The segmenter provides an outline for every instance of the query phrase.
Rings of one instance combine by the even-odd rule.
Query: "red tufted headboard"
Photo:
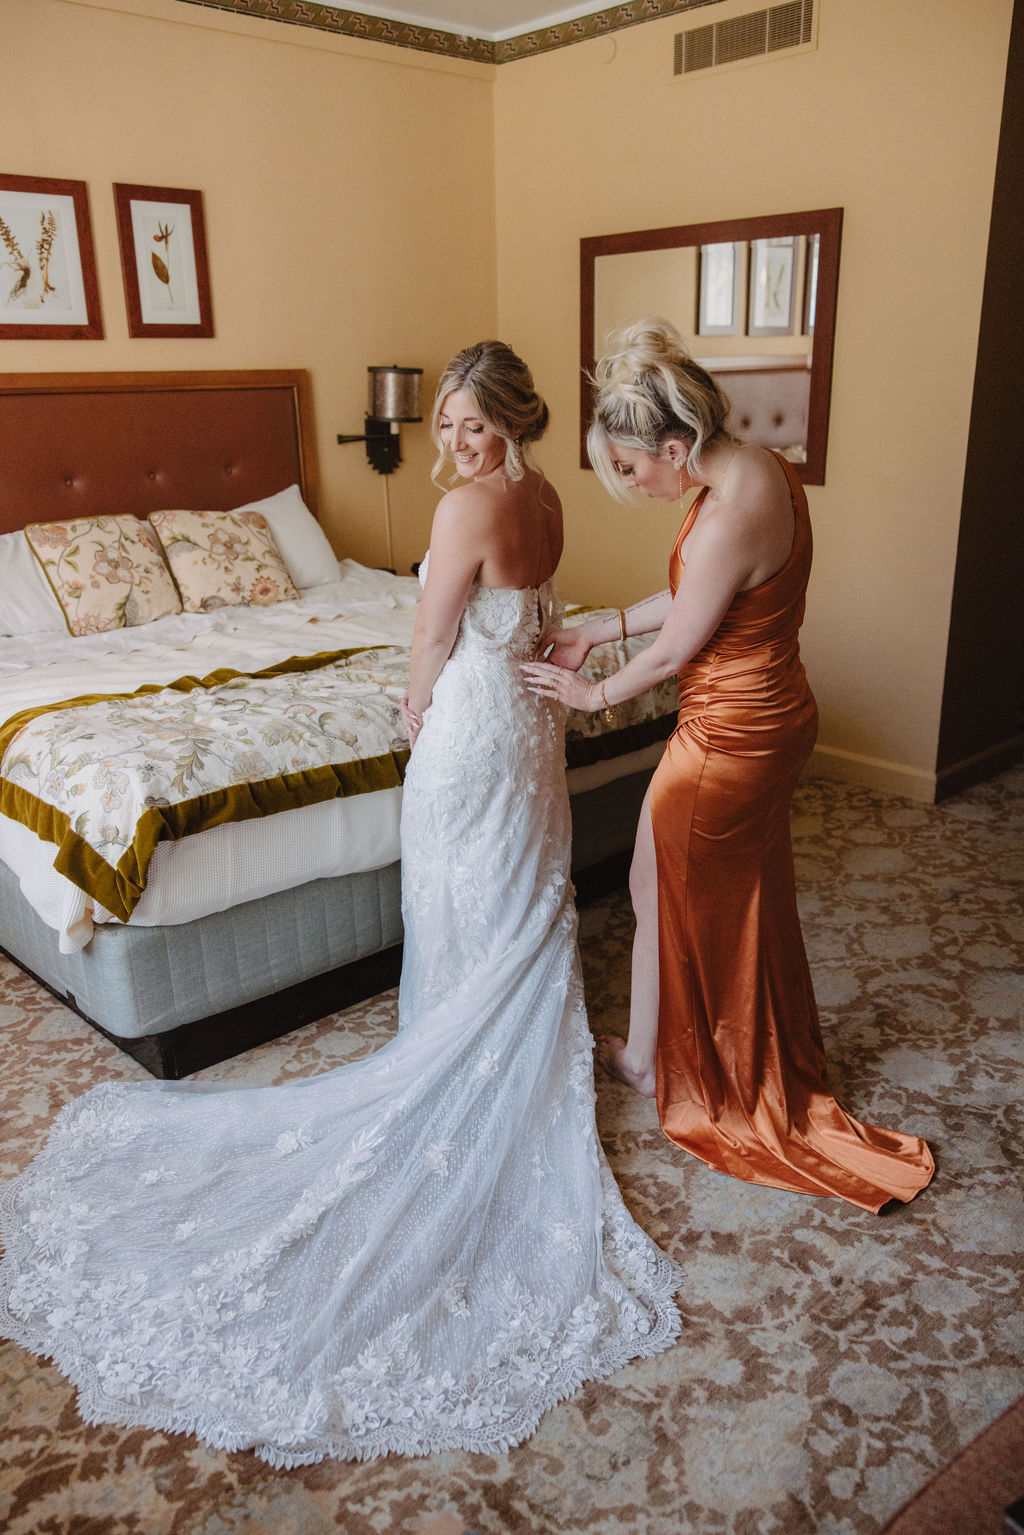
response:
[[[742,441],[754,442],[782,451],[789,449],[806,449],[810,392],[810,370],[805,366],[795,367],[785,361],[774,366],[767,358],[762,365],[721,371],[706,363],[730,401],[731,408],[727,423],[729,430]]]
[[[156,509],[229,509],[299,483],[306,504],[316,513],[316,460],[308,373],[302,370],[248,370],[244,371],[39,374],[0,375],[0,533],[13,531],[33,522],[129,511],[141,517]]]

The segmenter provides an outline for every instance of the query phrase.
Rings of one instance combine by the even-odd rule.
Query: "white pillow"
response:
[[[15,636],[48,632],[67,634],[67,626],[60,606],[44,575],[22,530],[0,535],[0,634]]]
[[[338,578],[340,572],[337,559],[323,530],[303,501],[297,483],[279,493],[234,509],[238,511],[256,511],[264,516],[296,587],[301,590],[317,586]]]

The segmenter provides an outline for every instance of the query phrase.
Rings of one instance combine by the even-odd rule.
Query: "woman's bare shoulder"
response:
[[[741,444],[736,455],[733,474],[727,476],[719,502],[721,509],[741,523],[769,524],[781,518],[788,521],[792,515],[792,493],[786,472],[776,455],[768,449],[752,444]]]
[[[760,584],[784,564],[790,552],[794,535],[794,504],[788,476],[778,458],[768,449],[752,445],[744,449],[735,488],[724,511],[737,545],[751,561],[751,571],[744,586]]]
[[[559,517],[562,515],[562,503],[557,491],[551,482],[542,474],[537,474],[536,479],[536,493],[539,504]]]
[[[561,518],[561,503],[556,491],[542,474],[529,470],[522,480],[514,481],[495,476],[479,481],[467,482],[448,491],[438,504],[435,514],[454,521],[465,520],[483,526],[492,522],[500,524],[507,521],[510,509],[516,508],[520,513],[534,506],[543,513]]]
[[[785,560],[793,533],[793,506],[786,473],[770,451],[751,445],[740,445],[717,496],[709,495],[686,542],[685,557],[688,566],[706,562],[747,567],[747,573],[756,572],[761,580]]]
[[[476,482],[467,482],[448,490],[437,504],[434,515],[434,522],[454,528],[487,525],[497,513],[497,499],[493,492]]]

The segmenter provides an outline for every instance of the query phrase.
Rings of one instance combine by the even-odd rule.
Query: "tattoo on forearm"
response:
[[[668,588],[661,592],[653,595],[631,606],[625,610],[627,615],[634,614],[639,612],[648,606],[654,604],[661,602],[668,593]]]

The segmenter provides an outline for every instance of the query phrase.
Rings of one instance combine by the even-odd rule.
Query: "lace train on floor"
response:
[[[522,688],[518,664],[556,611],[550,586],[538,592],[474,591],[409,768],[403,814],[403,891],[406,943],[398,1035],[376,1054],[325,1075],[266,1089],[202,1083],[107,1084],[65,1106],[42,1153],[0,1199],[7,1254],[0,1268],[0,1332],[54,1361],[77,1386],[85,1419],[192,1433],[223,1449],[251,1448],[274,1466],[458,1448],[495,1454],[523,1440],[546,1410],[583,1384],[666,1347],[677,1337],[679,1270],[629,1218],[596,1137],[591,1043],[583,1001],[568,864],[569,822],[560,716]]]

